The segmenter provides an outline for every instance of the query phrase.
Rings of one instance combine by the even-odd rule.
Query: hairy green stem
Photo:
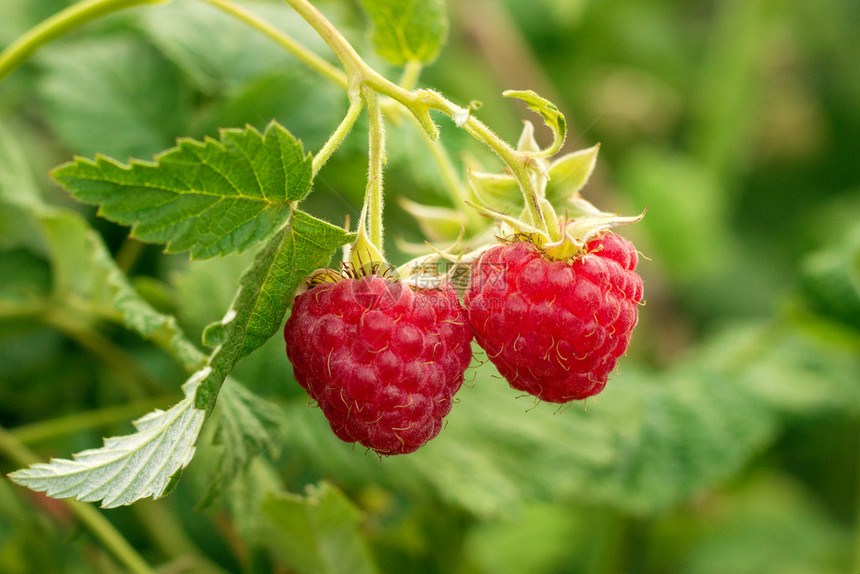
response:
[[[346,89],[348,85],[346,75],[330,63],[311,51],[287,34],[273,26],[258,16],[228,0],[202,0],[256,29],[283,47],[301,61],[342,88]]]
[[[349,107],[345,117],[337,128],[317,154],[313,157],[313,176],[315,176],[343,141],[349,133],[357,120],[364,105],[362,99],[357,97],[351,97]]]
[[[140,5],[161,3],[166,0],[85,0],[67,8],[45,20],[25,33],[0,53],[0,80],[10,73],[22,64],[40,48],[51,41],[87,23],[114,12]]]
[[[365,202],[369,210],[368,232],[371,243],[381,252],[383,252],[383,172],[385,160],[385,138],[383,118],[376,93],[371,89],[363,87],[361,96],[367,107],[369,118],[369,168]]]
[[[146,563],[140,555],[104,515],[91,505],[72,499],[62,499],[62,501],[77,518],[109,552],[133,574],[155,574],[154,570]],[[27,466],[40,461],[39,457],[20,442],[15,435],[0,426],[0,454],[20,465]]]
[[[531,177],[526,166],[530,159],[526,154],[516,151],[508,144],[502,140],[488,127],[472,115],[464,124],[464,128],[477,139],[487,145],[509,166],[518,182],[523,195],[526,207],[529,211],[535,226],[545,233],[549,233],[549,228],[539,204],[539,198]]]

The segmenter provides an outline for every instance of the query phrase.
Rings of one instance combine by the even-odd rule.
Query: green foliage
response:
[[[804,286],[815,308],[837,321],[845,322],[856,329],[860,329],[860,226],[855,226],[845,244],[833,246],[812,255],[806,260],[803,268]]]
[[[860,447],[860,241],[856,227],[860,106],[856,5],[842,2],[724,3],[694,14],[684,2],[474,2],[362,1],[363,12],[351,3],[313,1],[372,66],[372,49],[388,64],[407,67],[403,82],[431,88],[466,107],[513,146],[532,110],[545,120],[535,139],[560,152],[548,166],[547,198],[561,216],[575,190],[604,210],[647,214],[641,222],[618,230],[638,246],[647,302],[621,371],[597,399],[561,410],[515,394],[480,354],[439,437],[411,456],[382,459],[339,441],[293,379],[279,333],[294,293],[307,273],[326,265],[355,235],[328,222],[357,221],[366,185],[368,125],[364,116],[317,174],[312,161],[348,108],[343,88],[211,2],[173,1],[110,16],[50,43],[0,83],[0,466],[13,479],[0,483],[0,568],[5,572],[117,572],[125,567],[66,502],[36,495],[11,480],[60,497],[94,500],[111,507],[173,492],[168,499],[107,512],[113,526],[154,568],[200,572],[339,572],[570,573],[855,572],[858,568],[858,454]],[[433,246],[445,249],[462,224],[482,229],[480,216],[459,209],[473,191],[515,217],[524,209],[516,179],[460,126],[436,114],[441,140],[432,145],[395,102],[380,98],[386,126],[386,257],[396,265],[410,258],[399,239],[420,245],[426,237],[410,213],[445,225]],[[285,2],[238,3],[337,66],[325,42]],[[0,1],[0,47],[71,3],[58,0]]]
[[[764,574],[817,572],[823,574],[843,572],[849,559],[850,542],[843,531],[818,508],[811,504],[803,487],[789,480],[769,477],[755,477],[720,505],[715,504],[709,511],[712,517],[710,523],[700,525],[696,536],[685,556],[683,574],[715,574],[729,569],[734,572]]]
[[[101,501],[104,509],[132,503],[146,497],[158,498],[169,492],[175,485],[174,479],[177,473],[191,461],[196,441],[204,420],[204,413],[194,408],[193,397],[197,384],[193,379],[186,389],[186,398],[166,411],[157,410],[134,422],[137,433],[106,439],[104,447],[81,452],[74,456],[74,460],[54,459],[49,463],[38,463],[10,474],[9,478],[17,483],[55,498],[73,497],[84,502]]]
[[[393,65],[404,65],[410,62],[426,64],[435,61],[447,39],[449,25],[446,12],[445,0],[362,0],[361,4],[369,16],[372,26],[372,40],[377,53]]]
[[[169,146],[175,138],[187,130],[192,96],[183,85],[181,77],[153,48],[138,37],[120,35],[105,39],[84,39],[65,49],[49,52],[43,60],[45,70],[38,87],[53,129],[66,145],[83,155],[99,153],[120,158],[149,156]],[[137,77],[148,77],[154,89],[145,91],[138,89]]]
[[[283,414],[278,406],[261,398],[236,381],[228,379],[221,390],[215,414],[216,428],[212,443],[221,446],[223,451],[219,457],[215,470],[209,482],[209,487],[198,507],[205,508],[219,498],[231,485],[240,473],[247,469],[254,457],[264,452],[276,452],[277,431],[281,427]]]
[[[263,501],[262,510],[281,543],[272,547],[295,571],[303,574],[322,573],[328,574],[345,573],[369,574],[377,571],[372,562],[367,548],[359,532],[361,514],[354,504],[340,491],[328,484],[323,483],[316,487],[309,487],[307,496],[302,497],[289,494],[275,494]]]

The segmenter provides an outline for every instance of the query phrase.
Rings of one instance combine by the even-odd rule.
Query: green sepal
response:
[[[554,160],[548,168],[549,180],[546,187],[546,198],[556,207],[562,207],[570,200],[580,196],[580,191],[588,181],[595,168],[600,145],[598,144],[592,147],[567,154]]]
[[[479,203],[489,206],[498,211],[510,214],[519,212],[523,207],[523,199],[521,190],[515,178],[509,174],[497,174],[467,170],[467,181],[475,197]]]
[[[357,233],[356,239],[349,249],[348,261],[352,270],[356,275],[361,276],[376,274],[384,274],[390,267],[387,261],[381,251],[370,239],[363,225],[359,225]]]
[[[423,235],[430,241],[446,241],[457,237],[468,224],[468,219],[465,213],[454,209],[438,206],[428,206],[400,197],[397,202],[403,209],[415,218],[418,223]]]

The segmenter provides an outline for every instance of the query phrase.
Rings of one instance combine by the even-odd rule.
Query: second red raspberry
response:
[[[634,246],[625,239],[610,232],[605,232],[586,244],[584,253],[568,261],[550,261],[530,242],[521,241],[495,246],[483,254],[472,270],[470,286],[464,300],[477,341],[512,387],[550,402],[560,403],[582,399],[599,393],[604,387],[620,356],[624,355],[638,318],[638,305],[643,296],[642,280],[635,271],[638,259]]]

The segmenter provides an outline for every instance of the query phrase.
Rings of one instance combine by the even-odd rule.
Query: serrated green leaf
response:
[[[297,210],[292,215],[289,224],[276,234],[260,251],[250,269],[245,273],[233,304],[220,323],[221,327],[210,327],[207,331],[219,341],[218,347],[210,358],[209,363],[213,370],[201,386],[196,400],[198,407],[210,411],[213,407],[221,384],[239,360],[266,342],[279,328],[299,282],[310,272],[327,264],[336,249],[350,241],[354,236],[342,229]]]
[[[272,495],[263,501],[262,509],[274,532],[272,549],[295,571],[304,574],[360,574],[377,572],[365,542],[359,531],[361,514],[357,507],[338,490],[327,483],[321,483],[317,488],[310,488],[307,497],[286,494]]]
[[[533,111],[542,116],[546,125],[552,130],[554,138],[553,143],[546,149],[539,153],[543,156],[551,156],[560,151],[564,143],[566,136],[566,121],[564,116],[553,103],[542,97],[532,90],[519,91],[515,90],[508,90],[501,94],[505,97],[510,97],[522,100]]]
[[[166,348],[190,373],[198,368],[204,359],[203,355],[185,336],[173,317],[158,312],[139,296],[110,255],[99,234],[74,212],[50,208],[43,211],[39,216],[40,227],[49,251],[52,269],[53,290],[57,301],[73,298],[88,301],[92,306],[92,310],[110,318],[116,318],[128,328]]]
[[[404,65],[410,62],[431,63],[437,58],[447,39],[448,31],[448,23],[445,0],[361,0],[362,5],[370,18],[372,25],[371,39],[378,54],[394,65]]]
[[[221,447],[219,458],[205,494],[197,508],[206,508],[218,499],[225,490],[230,487],[239,474],[247,468],[253,458],[264,451],[274,451],[276,447],[274,440],[278,429],[283,425],[283,413],[278,406],[258,396],[234,379],[228,378],[221,390],[214,414],[216,427],[212,443]]]
[[[98,152],[118,158],[148,157],[172,144],[176,137],[187,132],[191,113],[191,93],[175,69],[148,44],[136,36],[118,34],[108,37],[86,38],[64,44],[62,49],[46,51],[39,57],[44,66],[44,73],[38,86],[39,95],[44,103],[49,124],[69,148],[82,155],[92,155]]]
[[[108,438],[102,448],[83,451],[73,456],[73,460],[54,459],[49,463],[38,463],[10,474],[9,478],[21,485],[56,498],[70,498],[90,502],[101,501],[104,508],[111,508],[132,503],[146,497],[160,498],[175,482],[174,475],[187,465],[193,457],[196,441],[205,417],[205,412],[194,408],[194,394],[204,371],[191,376],[184,388],[186,398],[166,411],[157,410],[135,421],[136,433],[124,436]]]
[[[289,218],[292,202],[303,198],[309,192],[311,177],[311,155],[303,152],[302,145],[284,128],[272,121],[263,134],[252,128],[222,130],[220,141],[209,138],[202,142],[182,138],[177,147],[158,155],[155,162],[132,161],[128,166],[98,155],[94,161],[79,158],[54,170],[52,176],[78,200],[100,206],[100,214],[106,218],[132,227],[132,236],[146,242],[165,243],[168,252],[191,251],[192,257],[204,258],[244,250],[270,235]]]

